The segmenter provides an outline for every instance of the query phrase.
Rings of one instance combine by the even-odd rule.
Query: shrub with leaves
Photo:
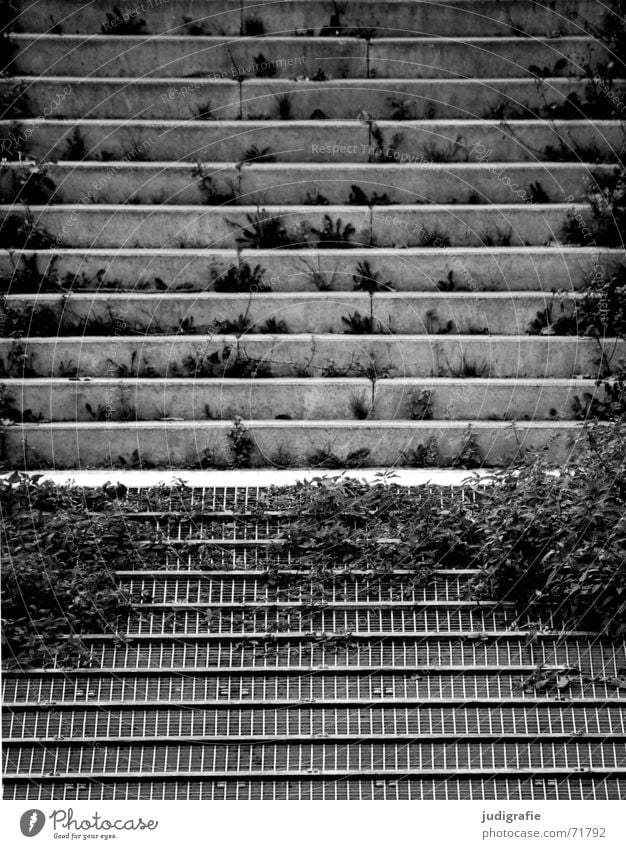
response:
[[[59,486],[17,473],[0,481],[0,507],[2,514],[2,616],[4,664],[9,667],[88,665],[90,659],[83,635],[90,633],[120,634],[131,605],[115,580],[115,569],[141,568],[163,557],[164,545],[153,527],[129,522],[121,513],[113,489],[92,491]]]
[[[476,527],[482,541],[475,560],[481,571],[474,585],[476,596],[517,603],[518,610],[533,615],[551,612],[557,623],[576,629],[589,629],[620,638],[625,634],[626,594],[626,425],[591,428],[581,439],[581,453],[575,462],[551,475],[545,460],[539,460],[512,473],[501,475],[498,484],[488,489],[481,501]]]

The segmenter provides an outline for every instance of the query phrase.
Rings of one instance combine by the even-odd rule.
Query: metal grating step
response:
[[[623,691],[604,681],[590,681],[575,677],[559,690],[537,690],[527,681],[535,669],[529,665],[525,671],[515,672],[509,669],[494,670],[491,674],[475,674],[466,670],[441,674],[427,667],[413,674],[371,672],[359,674],[354,670],[341,674],[332,672],[247,675],[225,669],[213,673],[147,674],[138,677],[130,671],[117,670],[115,674],[92,674],[56,673],[44,677],[34,674],[3,678],[4,705],[39,707],[43,711],[57,710],[64,704],[110,706],[122,704],[135,705],[230,704],[255,702],[261,704],[296,704],[304,702],[331,703],[342,702],[351,704],[394,701],[464,702],[513,700],[517,702],[554,700],[565,701],[624,701]]]
[[[323,781],[319,779],[263,780],[118,781],[114,782],[73,779],[67,782],[51,781],[32,782],[8,780],[5,784],[5,798],[17,800],[78,799],[95,800],[113,799],[126,800],[141,799],[164,800],[281,800],[402,800],[580,800],[614,800],[626,798],[626,778],[618,776],[535,776],[529,777],[470,777],[374,779],[349,778]]]
[[[356,707],[334,708],[304,707],[240,709],[233,707],[219,709],[175,708],[158,710],[133,707],[124,709],[98,708],[87,710],[57,709],[53,711],[21,710],[6,710],[3,719],[3,739],[8,742],[23,739],[67,741],[163,738],[226,738],[231,741],[239,737],[259,738],[268,737],[328,737],[377,738],[446,736],[513,737],[531,736],[592,737],[611,735],[626,736],[626,705],[558,705],[535,704],[483,706]]]
[[[473,771],[481,773],[556,770],[578,771],[595,770],[606,772],[626,769],[626,741],[593,741],[547,742],[541,738],[528,742],[467,742],[463,741],[394,743],[359,742],[352,744],[335,743],[167,744],[137,744],[119,745],[100,742],[87,744],[5,745],[4,750],[4,772],[8,776],[58,777],[72,774],[119,777],[171,774],[192,776],[235,773],[255,777],[265,774],[288,772],[295,775],[314,774],[389,774]]]

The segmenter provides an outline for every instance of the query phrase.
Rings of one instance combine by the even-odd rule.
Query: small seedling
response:
[[[288,326],[284,320],[273,317],[267,319],[265,323],[261,325],[257,328],[257,332],[264,334],[289,334],[289,330]]]

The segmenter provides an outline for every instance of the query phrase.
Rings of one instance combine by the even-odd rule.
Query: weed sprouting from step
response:
[[[455,323],[451,319],[442,324],[435,309],[431,309],[426,312],[424,324],[425,324],[427,334],[432,335],[440,335],[453,333],[455,329]]]
[[[55,237],[42,225],[35,221],[32,211],[27,207],[24,211],[24,215],[8,215],[0,224],[0,248],[33,249],[43,249],[53,247],[56,243]]]
[[[120,11],[119,7],[113,6],[113,13],[106,13],[107,22],[101,26],[101,32],[108,35],[125,36],[143,35],[147,34],[146,25],[146,21],[137,17],[137,9],[127,13]]]
[[[456,378],[477,378],[488,377],[490,373],[490,366],[486,363],[467,359],[465,355],[462,355],[459,364],[455,366],[447,365],[447,374],[439,376],[450,376]]]
[[[501,229],[497,226],[486,229],[478,238],[481,246],[488,247],[510,247],[512,244],[512,231],[510,228],[506,229]]]
[[[275,162],[276,158],[272,153],[270,147],[259,148],[255,145],[251,145],[245,152],[241,161],[243,163],[261,163],[265,162],[268,163]]]
[[[304,205],[329,205],[330,203],[329,199],[317,190],[314,192],[307,192],[307,193],[304,199]]]
[[[196,120],[201,120],[205,121],[210,120],[216,120],[216,116],[214,115],[212,110],[210,101],[207,101],[203,104],[201,104],[196,107],[193,115]]]
[[[421,234],[420,243],[420,247],[435,247],[439,248],[444,247],[451,247],[451,242],[449,236],[443,231],[436,228],[429,231],[424,230]]]
[[[235,199],[236,194],[232,185],[230,191],[221,191],[216,185],[213,175],[209,172],[204,164],[199,161],[195,163],[192,172],[193,178],[196,180],[201,192],[204,204],[209,205],[218,205],[230,203]]]
[[[233,421],[233,425],[227,436],[231,458],[232,468],[241,468],[250,466],[250,462],[252,453],[255,448],[254,442],[250,437],[249,432],[240,416],[236,416]]]
[[[187,16],[183,16],[184,25],[187,34],[191,36],[207,36],[211,34],[210,29],[205,23],[191,18]]]
[[[7,90],[3,89],[0,92],[0,119],[7,120],[25,118],[30,115],[29,98],[27,92],[27,85],[23,82],[19,82]]]
[[[529,335],[541,335],[545,336],[558,335],[577,335],[577,320],[576,315],[565,311],[566,298],[559,298],[560,316],[554,317],[554,304],[551,304],[536,313],[535,318],[529,322],[526,331]]]
[[[0,279],[0,289],[8,293],[15,294],[58,291],[61,287],[55,266],[59,257],[55,255],[49,259],[43,272],[39,271],[38,256],[35,252],[29,255],[22,253],[16,258],[15,253],[10,249],[9,257],[13,267],[13,273],[10,278]]]
[[[531,183],[528,190],[528,194],[532,203],[539,204],[546,204],[550,202],[549,196],[539,181]]]
[[[445,292],[450,292],[457,291],[461,288],[455,278],[453,270],[449,270],[445,280],[439,280],[435,282],[435,286],[438,291]]]
[[[0,358],[0,377],[4,377],[29,378],[38,376],[38,372],[35,366],[36,355],[32,353],[28,353],[22,342],[14,341],[11,345],[5,361],[4,358]]]
[[[350,396],[349,404],[350,410],[355,419],[364,420],[369,418],[373,410],[373,408],[369,400],[365,394],[361,393],[360,394],[354,393]]]
[[[45,205],[50,201],[56,190],[56,185],[48,174],[48,163],[40,164],[34,161],[26,161],[17,166],[0,165],[0,175],[9,174],[13,187],[13,202],[18,202],[28,205]]]
[[[253,66],[255,70],[255,77],[260,78],[272,78],[276,76],[276,67],[275,62],[267,59],[261,52],[259,55],[253,58]]]
[[[262,324],[257,327],[257,332],[263,334],[269,334],[286,335],[290,333],[289,327],[285,321],[274,317],[271,317]]]
[[[287,469],[297,467],[297,459],[293,452],[285,446],[281,444],[270,456],[269,461],[272,467],[280,469]]]
[[[375,333],[375,321],[371,315],[362,315],[358,310],[352,313],[341,317],[341,321],[347,328],[343,331],[345,334],[360,335],[367,335]]]
[[[450,468],[466,469],[480,468],[483,464],[483,458],[471,425],[468,425],[461,447],[450,463]]]
[[[211,268],[211,286],[214,291],[226,293],[237,293],[268,292],[272,291],[271,286],[264,282],[265,269],[258,263],[253,269],[247,262],[239,266],[231,266],[225,273],[221,273]]]
[[[406,121],[415,118],[414,109],[414,103],[411,99],[399,100],[391,98],[388,99],[390,115],[389,116],[391,120]]]
[[[356,273],[352,277],[354,284],[353,289],[356,291],[365,291],[371,295],[377,292],[393,292],[397,289],[392,285],[391,281],[384,281],[381,277],[379,273],[372,270],[368,260],[357,263]]]
[[[10,424],[31,423],[37,423],[43,420],[42,413],[34,414],[31,409],[21,410],[14,406],[16,399],[11,394],[5,384],[0,384],[0,427],[4,427]]]
[[[237,237],[237,242],[246,248],[257,249],[270,249],[290,246],[293,240],[279,217],[270,215],[264,209],[258,212],[246,215],[249,227],[243,229]],[[239,223],[227,220],[230,226],[241,229]]]
[[[426,444],[419,443],[415,448],[406,449],[401,451],[402,464],[408,467],[415,468],[420,468],[437,467],[442,465],[437,438],[433,436],[427,440]]]
[[[600,388],[603,394],[584,392],[582,396],[576,395],[572,403],[572,412],[576,419],[588,421],[592,420],[603,421],[626,421],[626,369],[609,379],[604,378],[596,380],[596,386]]]
[[[413,391],[409,394],[407,406],[408,410],[408,417],[413,420],[428,420],[432,419],[432,402],[433,390],[429,389],[421,389]]]
[[[87,156],[89,151],[82,133],[78,127],[75,127],[71,135],[66,139],[64,155],[64,160],[75,161],[83,161]]]
[[[370,198],[359,186],[352,184],[350,192],[348,202],[351,205],[365,206],[384,205],[391,205],[391,200],[388,194],[382,194],[374,193]]]
[[[346,5],[338,3],[337,0],[331,0],[333,8],[328,25],[321,28],[319,35],[325,37],[335,37],[341,35],[343,27],[340,19],[346,10]]]
[[[315,288],[319,291],[331,291],[337,275],[337,266],[330,272],[323,271],[321,266],[320,255],[317,253],[317,265],[307,261],[308,260],[300,259],[306,275]]]
[[[263,21],[257,17],[252,16],[250,17],[246,17],[243,21],[242,30],[242,34],[246,36],[259,36],[265,34],[265,27]]]
[[[341,217],[333,221],[330,215],[325,215],[323,221],[323,226],[321,230],[316,228],[311,228],[311,232],[317,236],[317,243],[320,248],[331,248],[343,249],[355,246],[351,239],[356,231],[354,226],[349,223],[344,226]]]
[[[620,164],[612,172],[605,174],[596,174],[588,183],[588,191],[586,200],[590,208],[590,218],[588,219],[579,211],[571,209],[564,227],[564,236],[567,242],[585,245],[590,244],[602,247],[623,247],[626,228],[626,165]]]
[[[286,121],[290,120],[292,116],[292,97],[288,94],[283,94],[276,98],[278,114],[279,119]]]
[[[23,125],[18,122],[13,122],[8,131],[2,130],[3,134],[0,138],[0,158],[9,161],[20,161],[26,157],[28,149],[27,138]]]
[[[247,314],[241,313],[234,319],[227,318],[215,321],[213,328],[216,333],[220,334],[241,336],[252,331],[254,326],[252,321],[248,318]]]

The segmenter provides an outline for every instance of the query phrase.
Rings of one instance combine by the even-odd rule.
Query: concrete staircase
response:
[[[2,79],[4,148],[1,271],[6,281],[1,346],[5,465],[29,468],[294,466],[505,465],[544,447],[560,462],[573,450],[581,424],[574,416],[575,398],[594,393],[603,358],[596,340],[526,332],[538,313],[571,314],[586,275],[614,259],[593,244],[565,245],[563,228],[571,214],[587,220],[586,180],[609,169],[624,138],[620,121],[588,118],[586,66],[602,61],[605,49],[587,33],[602,11],[596,3],[545,4],[480,0],[452,3],[213,2],[144,3],[144,11],[47,0],[38,4],[20,3],[11,29],[11,77]],[[625,353],[616,340],[604,340],[613,357]]]

